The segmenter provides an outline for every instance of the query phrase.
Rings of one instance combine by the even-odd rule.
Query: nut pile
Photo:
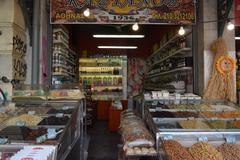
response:
[[[223,129],[227,128],[227,122],[222,120],[213,120],[211,121],[207,121],[208,124],[211,128],[216,129]]]
[[[203,122],[202,122],[198,120],[182,120],[184,121],[179,121],[179,123],[182,128],[189,129],[209,129],[209,126]]]
[[[227,143],[223,144],[217,148],[219,152],[221,152],[224,159],[225,160],[239,160],[240,158],[240,145],[238,144],[225,144]]]
[[[163,146],[167,155],[168,159],[171,160],[194,160],[193,158],[186,148],[184,148],[181,144],[176,141],[172,140],[165,140],[167,141],[163,141]]]
[[[196,143],[189,148],[189,151],[195,160],[224,160],[222,154],[211,145],[209,143],[205,142],[200,142]]]
[[[27,126],[35,126],[43,119],[40,117],[35,115],[23,114],[24,115],[20,115],[20,116],[9,119],[6,123],[6,125],[11,126],[15,126],[17,122],[22,122]]]

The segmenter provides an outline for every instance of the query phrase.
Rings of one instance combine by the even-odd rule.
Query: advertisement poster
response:
[[[195,0],[51,0],[51,15],[50,19],[52,24],[70,24],[93,23],[100,24],[109,23],[113,24],[126,23],[132,23],[137,22],[143,24],[195,24]],[[91,13],[89,17],[84,17],[83,13],[87,8],[90,9],[90,13]]]

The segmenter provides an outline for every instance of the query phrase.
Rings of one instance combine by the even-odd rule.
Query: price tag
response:
[[[156,111],[161,111],[163,109],[160,107],[156,107]]]
[[[213,117],[212,116],[211,120],[215,121],[219,119],[217,117]]]
[[[171,135],[164,135],[163,139],[165,140],[169,140],[173,139],[173,136]]]
[[[70,109],[70,107],[69,106],[65,106],[61,109],[66,110]]]
[[[0,144],[5,144],[9,141],[8,140],[7,138],[0,138]]]
[[[42,135],[42,136],[36,138],[36,142],[39,143],[40,143],[44,142],[47,138],[47,136],[46,135]]]
[[[158,101],[154,101],[153,103],[152,101],[152,105],[157,105],[158,103]]]
[[[56,117],[61,118],[65,115],[62,113],[58,113],[57,112]]]
[[[29,116],[30,115],[34,115],[35,113],[35,111],[28,111]]]
[[[25,122],[21,121],[17,121],[16,124],[16,126],[21,126],[19,127],[24,126],[25,126]]]
[[[54,128],[48,128],[47,131],[48,134],[56,134],[56,129]]]
[[[230,144],[235,144],[236,142],[236,137],[234,136],[226,136],[226,142]]]
[[[204,142],[208,141],[208,137],[206,136],[200,136],[199,138],[198,136],[198,141],[203,141]]]

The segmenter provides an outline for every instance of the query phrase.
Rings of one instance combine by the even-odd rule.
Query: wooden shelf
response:
[[[68,59],[65,60],[73,65],[76,65],[76,63]]]
[[[61,40],[55,40],[54,38],[53,43],[55,44],[59,44],[63,46],[67,49],[68,49],[68,44],[65,42]]]
[[[149,60],[155,56],[155,55],[159,53],[164,49],[166,48],[164,47],[166,47],[170,44],[175,43],[176,39],[177,41],[179,37],[180,38],[188,36],[191,32],[187,32],[184,36],[181,36],[177,34],[178,35],[176,35],[168,41],[157,50],[151,55],[148,57],[148,61]]]
[[[191,48],[182,48],[178,50],[173,53],[172,54],[165,57],[151,65],[150,68],[152,68],[156,65],[161,63],[169,58],[173,57],[177,55],[182,54],[184,56],[185,53],[191,51]]]
[[[66,58],[68,58],[68,55],[66,53],[59,51],[61,52],[57,51],[53,51],[53,54],[58,54],[62,55]]]
[[[79,69],[84,68],[90,69],[94,69],[99,68],[99,69],[104,68],[114,69],[115,68],[121,69],[124,67],[120,66],[113,67],[111,66],[80,66]]]
[[[124,75],[114,75],[108,74],[110,75],[105,74],[107,75],[101,74],[92,74],[94,75],[88,74],[79,74],[80,77],[121,77]]]
[[[60,64],[53,64],[52,68],[53,67],[61,67],[67,69],[68,69],[68,67],[64,65]]]
[[[67,76],[69,75],[64,72],[53,72],[52,75],[55,76]]]
[[[123,60],[121,59],[104,58],[80,58],[79,61],[79,63],[88,63],[95,62],[93,63],[97,62],[99,63],[114,62],[120,62]]]
[[[192,70],[192,67],[180,67],[182,68],[178,68],[171,70],[162,72],[150,75],[148,75],[147,79],[148,77],[148,79],[151,78],[159,76],[173,73],[178,72],[180,72]]]
[[[69,37],[68,33],[61,28],[54,28],[53,31],[53,33],[60,32],[65,36],[67,37],[65,38],[69,38]]]

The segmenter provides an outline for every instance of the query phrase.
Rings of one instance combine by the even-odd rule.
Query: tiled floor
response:
[[[119,134],[118,133],[114,133],[108,132],[108,126],[107,122],[102,121],[98,121],[91,129],[90,128],[88,133],[90,136],[90,142],[88,152],[88,160],[117,160],[118,154],[118,149],[117,145],[120,144],[121,140],[119,139],[121,138]]]

